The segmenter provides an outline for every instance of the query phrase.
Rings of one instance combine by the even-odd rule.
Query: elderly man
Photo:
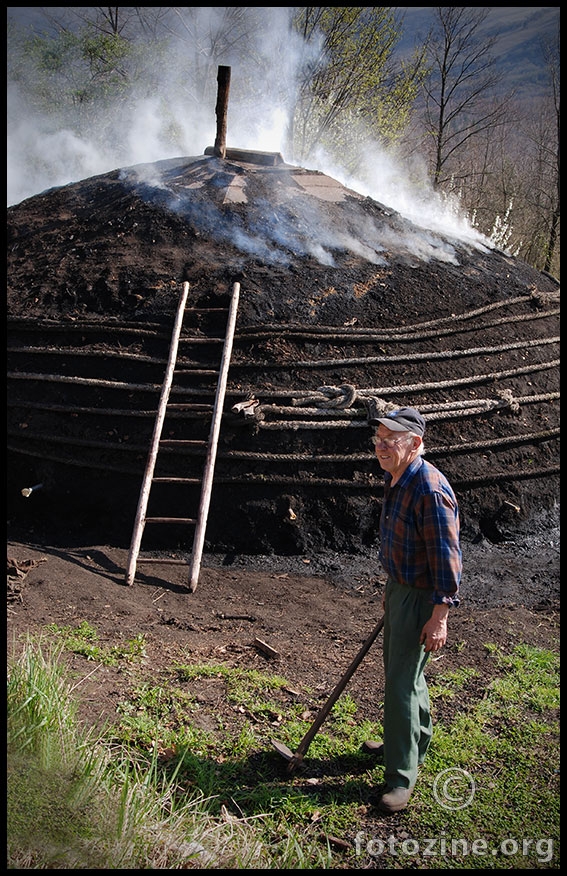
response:
[[[377,429],[373,441],[377,459],[384,472],[385,485],[380,527],[380,561],[387,575],[384,599],[383,655],[385,674],[384,712],[384,741],[367,741],[363,748],[385,759],[384,787],[376,803],[383,812],[391,813],[406,809],[432,736],[432,725],[429,696],[424,670],[430,654],[443,648],[447,638],[447,620],[451,606],[457,606],[462,567],[458,503],[448,480],[437,468],[423,459],[424,447],[425,419],[416,409],[407,407],[370,418],[369,423]]]

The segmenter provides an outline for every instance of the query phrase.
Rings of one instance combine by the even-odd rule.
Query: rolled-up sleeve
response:
[[[426,551],[429,574],[429,585],[433,587],[432,601],[436,604],[446,604],[457,606],[460,600],[458,596],[462,570],[462,555],[461,551],[457,509],[452,497],[443,492],[436,491],[422,495],[418,516],[423,545]]]

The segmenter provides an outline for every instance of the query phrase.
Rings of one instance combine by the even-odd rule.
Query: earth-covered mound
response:
[[[559,496],[559,283],[471,235],[452,236],[414,224],[392,209],[349,189],[323,174],[250,154],[224,160],[212,157],[181,158],[119,170],[42,193],[8,209],[7,298],[8,328],[8,490],[10,519],[15,526],[65,529],[126,546],[130,539],[169,352],[174,321],[184,282],[190,286],[171,399],[159,456],[160,476],[187,480],[183,486],[168,483],[161,498],[151,492],[162,516],[192,518],[197,510],[228,312],[237,288],[238,306],[207,527],[207,549],[215,551],[298,553],[331,549],[347,551],[376,542],[382,476],[369,443],[368,410],[406,405],[418,406],[427,418],[427,456],[449,476],[460,500],[465,534],[504,540],[515,523],[557,503]],[[152,546],[189,550],[193,537],[185,525],[147,533]]]

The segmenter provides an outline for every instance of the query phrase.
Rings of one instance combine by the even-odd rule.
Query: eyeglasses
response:
[[[371,438],[371,442],[376,448],[381,446],[390,449],[394,447],[405,440],[412,436],[406,435],[404,437],[396,439],[386,438],[382,438],[375,436]]]

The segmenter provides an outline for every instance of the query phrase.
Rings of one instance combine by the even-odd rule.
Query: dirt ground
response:
[[[97,630],[101,644],[120,644],[141,634],[146,644],[146,658],[134,675],[145,675],[155,683],[169,677],[175,661],[217,662],[284,675],[295,694],[316,714],[381,616],[381,598],[384,579],[375,556],[327,554],[299,557],[204,555],[196,592],[188,592],[188,565],[139,565],[134,585],[124,583],[128,551],[103,545],[68,548],[58,545],[8,541],[8,648],[19,648],[28,634],[36,634],[49,624],[74,628],[85,620]],[[438,705],[438,718],[450,718],[442,712],[466,708],[467,698],[481,696],[490,675],[491,660],[486,644],[497,644],[507,652],[522,641],[536,647],[557,649],[559,632],[559,515],[546,513],[539,520],[538,531],[518,533],[514,541],[495,545],[485,539],[463,543],[464,571],[461,606],[450,614],[448,642],[440,657],[429,662],[429,675],[467,665],[479,672],[462,698]],[[118,702],[126,697],[133,680],[131,672],[111,667],[94,667],[79,656],[72,659],[73,669],[82,679],[76,690],[80,696],[82,718],[89,724],[113,719]],[[380,720],[382,677],[380,647],[376,642],[347,687],[359,705],[359,717]],[[251,717],[236,713],[224,697],[219,679],[200,682],[201,722],[212,730],[220,713],[226,727],[249,721]],[[260,747],[267,744],[274,727],[256,727]],[[256,639],[275,650],[276,656],[269,656]]]

